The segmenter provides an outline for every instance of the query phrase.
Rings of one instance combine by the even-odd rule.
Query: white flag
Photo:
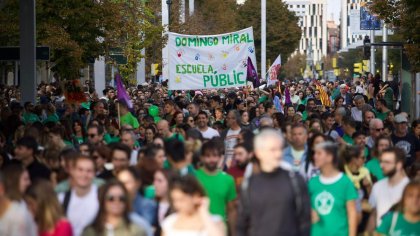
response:
[[[267,85],[271,85],[276,83],[278,79],[277,80],[278,76],[281,66],[281,55],[279,55],[274,62],[270,67],[268,70],[266,75]]]

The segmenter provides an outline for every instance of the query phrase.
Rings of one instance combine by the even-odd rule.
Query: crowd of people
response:
[[[126,88],[133,106],[117,98],[118,90],[108,86],[100,97],[88,82],[84,86],[86,102],[70,105],[58,83],[39,84],[36,103],[21,101],[19,88],[1,86],[0,155],[0,235],[9,236],[33,235],[50,236],[128,235],[151,236],[186,236],[190,235],[229,236],[311,235],[318,236],[357,235],[363,233],[374,233],[378,235],[420,235],[420,121],[399,110],[399,88],[392,81],[382,82],[379,75],[346,80],[329,81],[321,80],[284,80],[280,85],[251,89],[247,87],[227,89],[192,91],[168,91],[165,83],[146,84]]]

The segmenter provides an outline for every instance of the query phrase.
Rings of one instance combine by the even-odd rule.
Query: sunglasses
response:
[[[88,137],[93,138],[97,135],[95,134],[88,134]]]
[[[106,195],[106,200],[110,202],[116,202],[114,201],[124,202],[126,201],[126,197],[124,196],[118,196],[108,195],[107,197]]]
[[[385,129],[383,128],[379,128],[375,129],[377,132],[383,131]]]

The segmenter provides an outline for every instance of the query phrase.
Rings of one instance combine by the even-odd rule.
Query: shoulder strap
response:
[[[302,207],[302,198],[301,192],[299,186],[298,179],[297,181],[296,173],[293,171],[289,171],[289,176],[291,181],[293,193],[294,194],[295,204],[297,211],[298,218],[300,218]]]
[[[302,193],[300,187],[297,176],[296,177],[297,173],[293,171],[289,171],[289,176],[291,181],[292,189],[294,197],[296,209],[296,219],[298,223],[298,231],[299,235],[304,235],[305,229],[307,228],[308,222],[305,222],[306,220],[304,216],[304,206]]]
[[[65,193],[63,203],[62,205],[63,209],[65,215],[67,215],[67,212],[71,196],[71,189],[66,192]]]
[[[398,216],[398,212],[396,211],[394,212],[393,213],[392,218],[391,225],[389,233],[391,234],[393,233],[397,222]]]

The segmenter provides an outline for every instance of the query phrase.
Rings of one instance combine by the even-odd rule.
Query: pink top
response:
[[[72,228],[70,222],[65,219],[63,219],[58,222],[53,230],[46,232],[41,232],[40,231],[39,236],[73,236]]]

